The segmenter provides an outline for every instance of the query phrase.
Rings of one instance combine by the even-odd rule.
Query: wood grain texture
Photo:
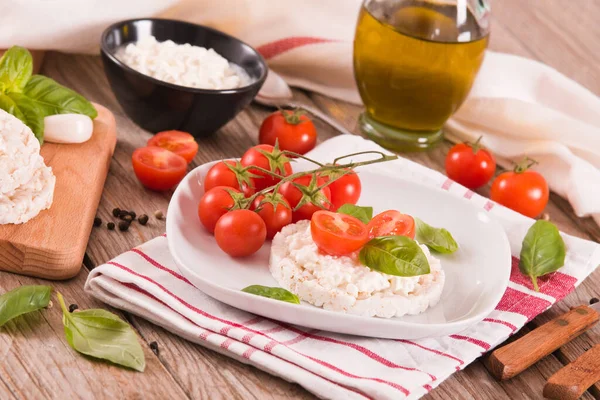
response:
[[[116,144],[115,121],[111,111],[97,104],[98,116],[94,121],[94,131],[90,140],[81,144],[61,144],[47,143],[42,146],[41,153],[47,165],[51,167],[56,177],[56,184],[52,206],[27,223],[20,225],[0,225],[0,269],[26,275],[55,279],[65,279],[75,276],[81,267],[96,210],[99,203],[111,158]]]
[[[544,397],[555,400],[576,400],[594,383],[600,381],[600,343],[586,352],[574,361],[561,369],[549,379],[543,390]]]

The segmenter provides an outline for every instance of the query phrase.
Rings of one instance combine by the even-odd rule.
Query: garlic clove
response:
[[[93,123],[91,118],[85,115],[79,114],[58,114],[56,115],[48,116],[44,118],[44,141],[54,143],[63,143],[67,144],[76,143],[83,143],[91,138],[93,130]]]

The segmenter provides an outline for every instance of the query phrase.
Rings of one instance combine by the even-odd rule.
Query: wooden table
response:
[[[146,353],[147,367],[145,373],[137,373],[87,359],[74,352],[64,340],[60,309],[56,306],[43,313],[34,313],[7,324],[0,332],[0,399],[133,399],[184,399],[189,398],[232,399],[311,398],[315,397],[302,388],[184,340],[140,318],[114,310],[128,320],[138,331]],[[552,0],[540,1],[502,0],[494,2],[494,18],[490,49],[522,55],[547,63],[600,95],[600,24],[600,2],[593,0]],[[83,93],[87,98],[105,105],[116,114],[118,129],[118,143],[98,213],[103,220],[110,220],[113,207],[121,207],[151,214],[156,210],[166,211],[170,195],[147,192],[136,182],[129,159],[133,149],[143,145],[150,136],[127,119],[114,97],[104,76],[99,57],[49,53],[46,58],[43,73]],[[427,399],[541,399],[542,387],[549,376],[600,340],[600,327],[596,327],[511,381],[500,383],[493,379],[480,360],[455,374],[428,395]],[[83,286],[89,270],[123,252],[164,232],[164,223],[153,219],[147,228],[134,224],[127,233],[95,228],[89,242],[83,268],[78,276],[66,282],[50,282],[0,272],[0,293],[25,284],[51,284],[71,302],[82,308],[107,307],[83,292]],[[257,126],[270,111],[253,104],[212,138],[201,141],[199,154],[194,161],[194,166],[216,159],[239,156],[257,140]],[[576,217],[567,201],[553,194],[547,212],[563,232],[600,242],[600,228],[590,219]],[[319,95],[295,90],[296,99],[320,108],[339,120],[349,129],[356,132],[356,120],[361,108]],[[600,295],[600,271],[597,271],[567,298],[530,323],[523,331],[533,328],[573,306],[588,302],[591,297]],[[444,157],[450,145],[446,142],[431,152],[404,156],[442,172]],[[321,141],[337,134],[326,126],[317,124]],[[584,398],[600,398],[600,385],[596,385]],[[149,344],[156,341],[161,352],[156,356],[150,349]],[[490,188],[483,188],[480,193],[487,195]]]

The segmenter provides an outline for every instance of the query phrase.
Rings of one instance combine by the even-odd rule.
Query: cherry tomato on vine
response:
[[[222,216],[218,221],[215,228],[215,238],[218,245],[223,251],[233,257],[244,257],[255,253],[261,248],[265,241],[267,233],[265,222],[256,212],[244,209],[237,209],[229,212]]]
[[[329,187],[325,187],[313,194],[312,194],[317,188],[326,183],[325,178],[318,178],[314,175],[306,175],[296,178],[292,181],[283,183],[279,189],[279,193],[286,198],[293,210],[300,204],[302,205],[292,213],[292,218],[293,222],[306,219],[310,219],[316,211],[329,208],[331,199],[331,193]]]
[[[250,167],[255,166],[272,172],[284,177],[292,174],[292,169],[289,158],[277,147],[264,144],[255,146],[247,150],[242,157],[241,164],[245,167]],[[281,179],[271,176],[267,173],[251,167],[248,172],[257,176],[251,178],[253,185],[257,191],[273,186],[278,183]]]
[[[247,198],[256,192],[255,191],[249,173],[238,161],[232,160],[225,160],[216,163],[210,168],[205,177],[204,183],[205,191],[207,191],[218,186],[227,186],[242,191]]]
[[[285,226],[292,222],[292,210],[287,200],[280,193],[272,194],[272,193],[265,196],[261,195],[256,198],[252,204],[251,209],[256,211],[258,215],[262,218],[265,223],[267,231],[267,239],[271,239]]]
[[[320,250],[328,254],[336,256],[345,255],[353,252],[361,248],[369,239],[367,226],[360,220],[352,216],[323,210],[319,210],[312,215],[311,222],[311,235]]]
[[[315,127],[311,119],[300,110],[281,110],[273,113],[265,119],[261,125],[259,133],[259,143],[274,146],[277,141],[280,149],[302,154],[304,154],[315,147],[317,139],[317,135]]]
[[[359,176],[353,170],[335,180],[328,186],[331,192],[331,204],[330,210],[335,211],[344,204],[355,204],[357,203],[361,193],[361,184]],[[328,181],[333,179],[338,175],[323,176]]]
[[[175,130],[170,130],[157,133],[147,142],[147,146],[160,147],[173,152],[185,158],[188,163],[191,162],[197,153],[198,149],[198,144],[192,135],[186,132]]]
[[[548,185],[544,177],[537,172],[528,169],[534,162],[527,165],[524,162],[516,166],[514,171],[505,172],[499,175],[494,181],[491,188],[490,198],[494,201],[526,216],[533,218],[541,214],[548,202],[549,198],[549,190]]]
[[[198,207],[198,215],[201,222],[210,233],[214,232],[216,224],[220,217],[228,212],[236,203],[236,194],[243,198],[243,194],[234,188],[222,186],[217,186],[205,192],[200,201]]]
[[[138,179],[146,188],[157,191],[163,191],[171,189],[179,183],[186,174],[187,168],[187,163],[184,158],[168,150],[158,147],[143,147],[135,150],[132,155],[132,163],[135,174]]]
[[[447,176],[451,179],[470,189],[476,189],[488,183],[495,173],[496,163],[494,156],[487,150],[480,147],[479,142],[481,137],[473,144],[463,143],[457,144],[450,149],[445,161],[445,167]]]
[[[368,235],[370,239],[376,237],[397,235],[400,236],[407,236],[414,240],[415,232],[415,220],[409,215],[400,213],[399,211],[393,210],[388,210],[377,215],[371,220],[367,226],[368,230]]]

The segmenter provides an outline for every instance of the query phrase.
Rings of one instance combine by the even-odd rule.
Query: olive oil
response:
[[[460,13],[455,5],[440,1],[411,0],[387,2],[366,1],[360,12],[354,44],[354,60],[355,76],[360,94],[366,107],[367,117],[386,126],[414,133],[439,131],[444,123],[460,106],[469,92],[483,60],[488,39],[487,30],[481,29],[471,10]]]

